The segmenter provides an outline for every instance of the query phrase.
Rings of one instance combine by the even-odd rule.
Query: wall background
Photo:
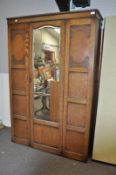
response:
[[[55,0],[25,0],[21,1],[17,0],[0,0],[0,118],[6,126],[10,126],[10,116],[9,97],[9,87],[8,68],[8,51],[7,26],[7,22],[6,18],[10,17],[21,16],[46,13],[57,12],[59,11],[57,6],[55,2]],[[95,10],[95,8],[99,9],[103,17],[110,16],[115,16],[116,14],[116,0],[112,0],[108,1],[104,0],[91,0],[91,7],[87,8],[86,9],[94,8]],[[70,10],[85,10],[85,9],[77,8],[73,9]]]
[[[115,137],[116,129],[116,106],[115,108],[116,100],[116,92],[115,94],[116,88],[116,58],[116,33],[115,35],[116,29],[116,17],[107,17],[106,19],[105,26],[104,41],[103,54],[102,65],[101,76],[99,94],[99,101],[98,105],[97,116],[95,134],[94,140],[93,155],[92,159],[110,163],[116,165],[116,135]]]

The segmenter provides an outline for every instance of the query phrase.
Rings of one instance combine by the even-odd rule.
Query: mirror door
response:
[[[32,138],[32,143],[34,147],[37,147],[48,150],[53,152],[60,153],[62,141],[62,111],[63,89],[62,91],[63,83],[62,85],[63,79],[63,60],[61,59],[62,55],[62,51],[63,27],[62,23],[59,21],[55,21],[51,22],[44,22],[37,24],[33,24],[32,27],[32,73],[33,77],[32,94],[32,103],[33,107],[32,118],[32,131],[33,129]]]

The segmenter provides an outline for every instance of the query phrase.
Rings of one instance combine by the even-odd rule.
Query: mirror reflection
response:
[[[59,90],[60,70],[60,63],[59,54],[60,32],[60,28],[58,27],[45,26],[40,28],[36,29],[33,30],[33,83],[34,81],[33,86],[34,91],[33,95],[34,103],[34,117],[38,119],[56,121],[58,121],[59,105],[58,103],[59,99]]]

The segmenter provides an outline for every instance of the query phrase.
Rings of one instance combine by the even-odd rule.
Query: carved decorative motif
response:
[[[11,35],[11,39],[12,43],[13,41],[17,34],[18,36],[20,34],[24,39],[25,33],[28,31],[22,30],[12,30]]]
[[[89,57],[87,55],[83,60],[82,62],[77,62],[79,63],[72,61],[74,60],[71,56],[70,59],[70,63],[69,63],[71,68],[73,66],[81,67],[85,67],[85,68],[89,67]]]
[[[15,49],[13,54],[12,52],[11,61],[12,65],[26,65],[27,63],[27,59],[29,59],[29,43],[30,45],[29,41],[30,43],[29,38],[29,32],[24,30],[19,30],[21,31],[13,31],[11,36],[12,44],[12,45],[14,44],[13,48],[14,47],[23,47],[25,48],[21,49],[22,53],[21,54],[17,52],[18,53],[16,53],[17,49],[19,51],[17,48],[16,52]],[[21,36],[20,37],[22,40],[22,44],[21,46],[17,44],[19,43],[15,40],[17,36]],[[16,42],[17,45],[14,45],[16,44],[12,42]],[[20,54],[20,58],[19,56]]]
[[[70,53],[69,62],[69,66],[85,67],[89,67],[89,46],[91,31],[91,25],[84,25],[78,26],[73,25],[72,27],[71,25],[70,36]],[[83,51],[84,49],[84,53]]]
[[[87,38],[90,38],[91,30],[91,25],[87,24],[89,25],[81,25],[79,26],[75,25],[77,26],[72,26],[71,28],[72,32],[70,33],[81,31],[84,33]]]
[[[12,65],[18,64],[23,65],[25,64],[25,59],[24,58],[20,59],[20,58],[17,59],[13,56],[15,55],[12,55],[11,60]]]

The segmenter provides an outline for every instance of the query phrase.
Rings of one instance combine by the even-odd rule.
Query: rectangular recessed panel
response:
[[[86,118],[87,112],[87,108],[86,107],[88,106],[85,105],[73,103],[68,103],[68,113],[67,118],[68,116],[67,120],[67,124],[79,127],[85,127]]]
[[[34,128],[34,134],[33,132],[34,136],[34,142],[36,142],[40,144],[46,145],[57,148],[57,146],[58,148],[60,143],[58,142],[60,141],[59,134],[59,130],[56,128],[51,127],[42,125],[36,125],[35,123]]]
[[[79,26],[75,25],[72,25],[70,29],[70,56],[69,54],[70,61],[69,59],[70,66],[71,66],[88,67],[89,67],[89,65],[90,45],[91,41],[90,43],[91,29],[91,25],[83,25]]]
[[[21,69],[12,69],[12,90],[26,90],[27,82],[27,75],[25,70]]]
[[[27,116],[28,104],[27,96],[19,95],[13,95],[12,98],[12,113],[15,114],[25,116]]]
[[[88,78],[87,75],[89,74],[85,73],[70,73],[69,76],[69,81],[68,85],[69,83],[68,87],[69,85],[68,90],[68,95],[69,97],[80,98],[86,98],[87,96],[88,85],[87,78]]]
[[[81,153],[79,154],[84,154],[84,139],[85,141],[84,135],[85,134],[73,131],[67,131],[66,136],[65,145],[65,149],[70,152]]]
[[[27,121],[23,121],[21,120],[15,119],[13,125],[14,123],[14,137],[17,137],[25,139],[29,138],[29,130],[28,126]]]

